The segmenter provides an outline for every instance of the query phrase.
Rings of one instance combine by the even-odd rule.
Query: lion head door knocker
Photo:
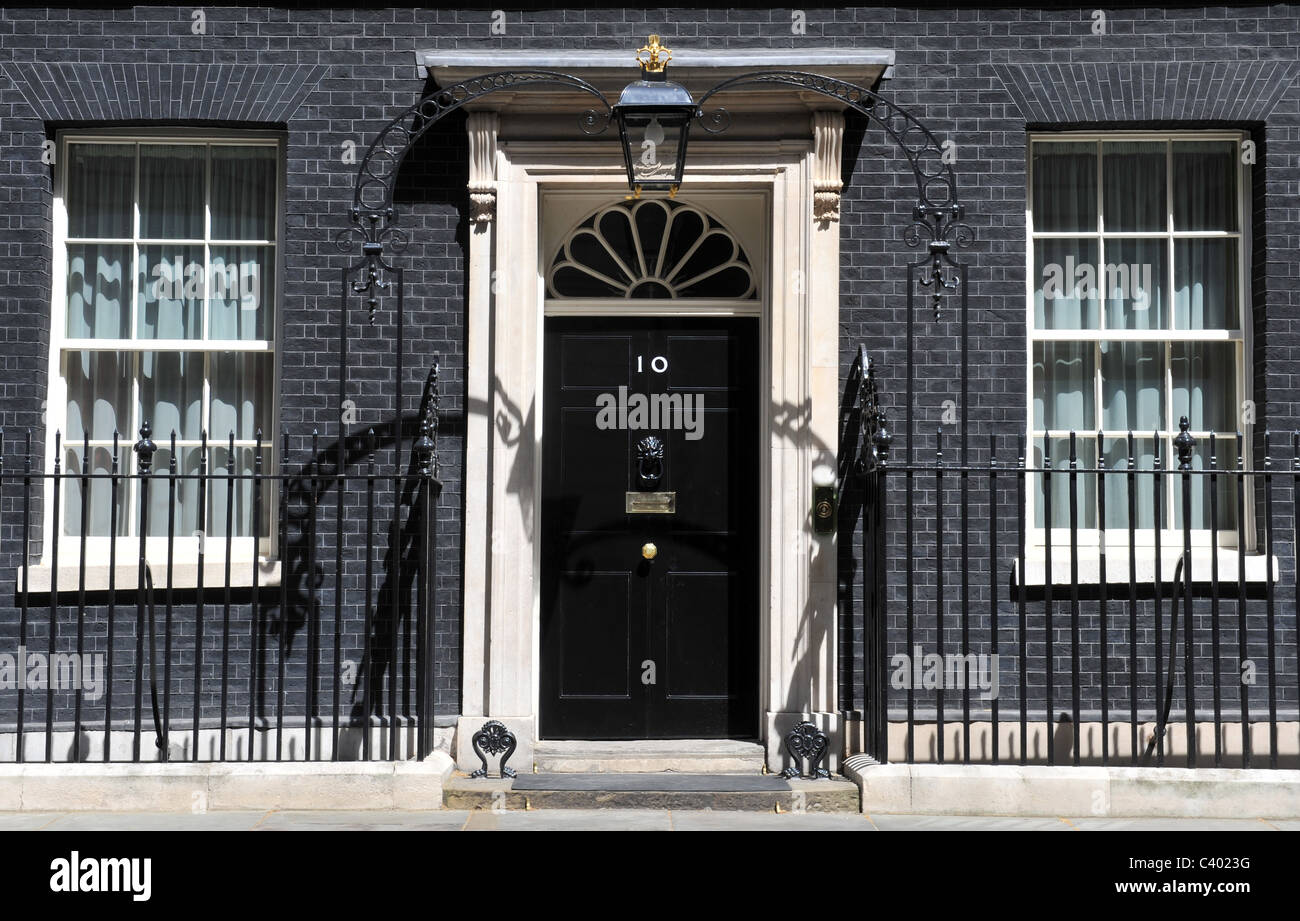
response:
[[[660,483],[663,471],[664,443],[657,435],[647,435],[638,441],[635,447],[639,487],[644,490],[654,490]]]

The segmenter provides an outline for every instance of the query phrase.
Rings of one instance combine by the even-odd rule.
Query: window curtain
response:
[[[206,149],[203,145],[142,145],[140,149],[140,236],[145,239],[200,240],[204,239],[204,198]]]
[[[1034,429],[1076,432],[1076,456],[1081,467],[1095,467],[1095,407],[1094,388],[1095,372],[1094,347],[1092,343],[1048,342],[1036,345],[1034,373]],[[1069,477],[1064,474],[1052,477],[1050,485],[1053,503],[1052,527],[1069,526]],[[1095,514],[1092,487],[1087,476],[1079,484],[1080,505],[1078,522],[1081,527],[1094,527]],[[1053,469],[1067,471],[1069,467],[1069,438],[1052,438],[1047,447]],[[1044,476],[1038,476],[1037,526],[1042,527],[1045,519]],[[1039,437],[1034,447],[1040,466],[1044,455],[1042,441]]]
[[[129,334],[129,306],[127,289],[131,260],[129,244],[68,244],[67,259],[67,304],[65,332],[69,338],[127,338]]]
[[[1175,231],[1234,231],[1238,230],[1236,193],[1237,145],[1230,141],[1180,141],[1173,144],[1173,216]]]
[[[209,323],[208,336],[212,339],[241,340],[268,340],[274,337],[271,323],[274,286],[273,249],[265,246],[217,245],[211,246]]]
[[[1034,429],[1071,430],[1089,432],[1095,428],[1094,391],[1094,356],[1092,343],[1060,342],[1046,342],[1035,345],[1034,372]]]
[[[1185,414],[1193,431],[1233,432],[1238,426],[1235,409],[1235,376],[1232,372],[1236,365],[1233,342],[1172,343],[1170,358],[1173,387],[1172,399],[1174,421]]]
[[[1100,347],[1102,362],[1102,428],[1113,431],[1132,431],[1140,435],[1165,428],[1163,364],[1164,346],[1158,343],[1120,342],[1101,342]]]
[[[140,389],[140,422],[149,421],[152,426],[155,440],[160,444],[174,433],[180,440],[198,440],[201,435],[202,417],[201,408],[204,374],[204,354],[197,352],[142,352],[139,357]]]
[[[204,249],[202,245],[142,245],[140,249],[138,266],[139,276],[137,287],[138,299],[136,336],[142,339],[199,339],[204,296],[203,283]]]
[[[1081,272],[1084,267],[1095,266],[1098,260],[1098,246],[1095,239],[1050,238],[1035,241],[1035,323],[1039,329],[1092,329],[1098,326],[1098,284],[1096,280],[1090,288]]]
[[[111,447],[91,445],[89,455],[90,459],[89,470],[92,478],[89,482],[89,507],[86,511],[88,536],[109,536],[113,520],[111,511],[112,491],[106,479],[98,480],[93,477],[111,475],[113,457]],[[82,503],[87,500],[83,493],[82,482],[78,477],[64,480],[63,533],[68,536],[78,536],[81,532]],[[69,443],[64,446],[63,456],[64,470],[73,473],[82,472],[84,452],[81,444]],[[117,535],[126,535],[129,519],[126,504],[128,490],[120,487],[117,496]],[[130,445],[129,440],[119,447],[119,472],[128,469]]]
[[[1125,529],[1129,526],[1128,495],[1128,477],[1118,475],[1107,475],[1105,488],[1106,510],[1105,524],[1108,529]],[[1147,529],[1154,527],[1154,478],[1150,476],[1135,476],[1132,489],[1136,515],[1135,527]],[[1106,470],[1127,470],[1129,459],[1129,444],[1127,438],[1107,438],[1103,447]],[[1155,465],[1155,441],[1149,436],[1141,437],[1134,434],[1132,457],[1134,470],[1152,470]]]
[[[1233,470],[1237,468],[1235,438],[1215,438],[1214,465],[1210,463],[1211,451],[1208,437],[1199,440],[1193,451],[1191,465],[1193,470]],[[1237,482],[1229,476],[1217,477],[1217,517],[1219,528],[1225,533],[1234,532],[1236,525]],[[1195,529],[1209,529],[1211,525],[1210,505],[1211,485],[1209,476],[1198,475],[1191,478],[1191,526]],[[1176,528],[1182,528],[1181,479],[1175,487],[1174,517]]]
[[[225,537],[227,506],[231,507],[231,514],[235,536],[247,536],[252,534],[252,519],[254,499],[252,476],[256,473],[254,448],[236,446],[233,458],[227,445],[213,445],[210,455],[210,471],[219,478],[227,475],[233,465],[233,471],[237,479],[228,497],[226,482],[221,480],[216,487],[209,490],[210,506],[207,533],[214,537]],[[261,533],[266,535],[271,505],[269,484],[263,484]],[[269,450],[263,450],[263,471],[269,470]]]
[[[266,146],[217,146],[212,147],[211,237],[215,240],[272,240],[274,236],[276,189],[275,165],[276,155],[274,148]]]
[[[1096,145],[1092,142],[1035,144],[1033,150],[1033,186],[1034,228],[1039,232],[1095,231],[1097,227],[1097,178]]]
[[[76,143],[69,145],[67,155],[69,159],[65,199],[68,215],[68,233],[71,238],[128,239],[133,236],[133,210],[135,155],[135,144],[94,144]]]
[[[1105,253],[1098,283],[1103,289],[1106,307],[1106,326],[1113,329],[1151,330],[1168,328],[1168,308],[1166,294],[1168,271],[1168,243],[1166,239],[1116,238],[1105,239]]]
[[[132,258],[128,241],[133,236],[133,197],[136,149],[133,144],[73,144],[68,146],[68,172],[64,198],[68,214],[68,235],[73,239],[120,241],[115,243],[68,243],[67,276],[68,305],[65,332],[71,338],[122,338],[128,336],[129,310],[127,287]]]
[[[1233,239],[1180,239],[1175,242],[1175,327],[1181,330],[1234,329],[1238,326],[1237,269],[1237,241]]]
[[[132,355],[114,352],[79,351],[64,353],[63,371],[68,391],[67,427],[65,432],[62,460],[66,472],[75,473],[83,471],[86,439],[110,440],[116,430],[122,437],[122,450],[128,451],[133,439],[129,410],[131,391]],[[107,480],[91,480],[89,490],[90,507],[87,511],[88,533],[92,535],[108,535],[112,523],[110,506],[111,490]],[[78,479],[64,480],[64,534],[72,535],[80,534],[83,497],[82,482]],[[112,465],[112,448],[92,445],[90,449],[90,473],[95,474],[110,474]],[[124,514],[125,490],[118,490],[118,531],[125,534],[127,520]]]
[[[68,394],[68,406],[65,439],[68,443],[80,443],[85,438],[103,441],[111,439],[115,431],[127,438],[132,435],[129,409],[131,393],[132,355],[110,351],[79,351],[64,353],[63,368]]]
[[[270,241],[274,240],[276,188],[276,154],[274,149],[262,146],[214,146],[212,150],[211,237],[214,241]],[[211,250],[211,297],[208,336],[215,339],[264,340],[272,338],[272,300],[274,289],[274,249],[268,246],[213,243]]]
[[[1167,148],[1165,142],[1105,142],[1103,146],[1104,228],[1106,232],[1164,232],[1167,228],[1166,195]]]
[[[271,395],[272,379],[272,363],[269,355],[230,352],[211,354],[211,434],[214,439],[226,440],[232,432],[237,440],[255,440],[259,428],[266,434],[269,420],[265,418]]]
[[[1052,528],[1068,528],[1071,522],[1070,507],[1070,442],[1068,438],[1049,439],[1047,446],[1048,458],[1045,464],[1043,438],[1038,438],[1033,448],[1034,465],[1041,467],[1049,466],[1052,471],[1049,484],[1047,474],[1036,475],[1035,526],[1043,528],[1046,517],[1045,486],[1050,485],[1052,504]],[[1078,502],[1076,523],[1081,528],[1096,528],[1096,475],[1079,474],[1076,481]],[[1096,468],[1096,442],[1094,437],[1076,437],[1075,446],[1076,460],[1079,470]]]

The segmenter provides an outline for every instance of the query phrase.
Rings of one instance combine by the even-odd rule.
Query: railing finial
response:
[[[147,474],[151,471],[153,458],[157,448],[151,437],[152,429],[150,422],[145,420],[139,431],[140,439],[133,448],[138,457],[139,470],[143,474]]]
[[[1185,415],[1180,418],[1179,427],[1180,431],[1173,441],[1174,446],[1178,453],[1180,471],[1190,471],[1192,456],[1195,445],[1195,438],[1189,434],[1189,419]]]

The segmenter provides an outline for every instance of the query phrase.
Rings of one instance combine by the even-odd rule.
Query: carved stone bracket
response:
[[[840,205],[842,185],[842,146],[844,131],[844,118],[841,112],[819,111],[812,114],[812,126],[814,146],[814,161],[813,165],[814,219],[821,222],[839,221]]]
[[[469,148],[469,175],[468,188],[471,207],[471,221],[477,224],[491,223],[495,218],[496,203],[495,164],[499,117],[495,112],[471,112],[467,118],[467,132]]]

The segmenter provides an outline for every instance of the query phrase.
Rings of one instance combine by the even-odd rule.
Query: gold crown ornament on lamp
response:
[[[661,43],[659,34],[651,34],[648,38],[647,44],[637,50],[637,61],[644,72],[651,73],[663,73],[672,56],[672,51]],[[648,55],[646,59],[642,59],[643,54]]]

